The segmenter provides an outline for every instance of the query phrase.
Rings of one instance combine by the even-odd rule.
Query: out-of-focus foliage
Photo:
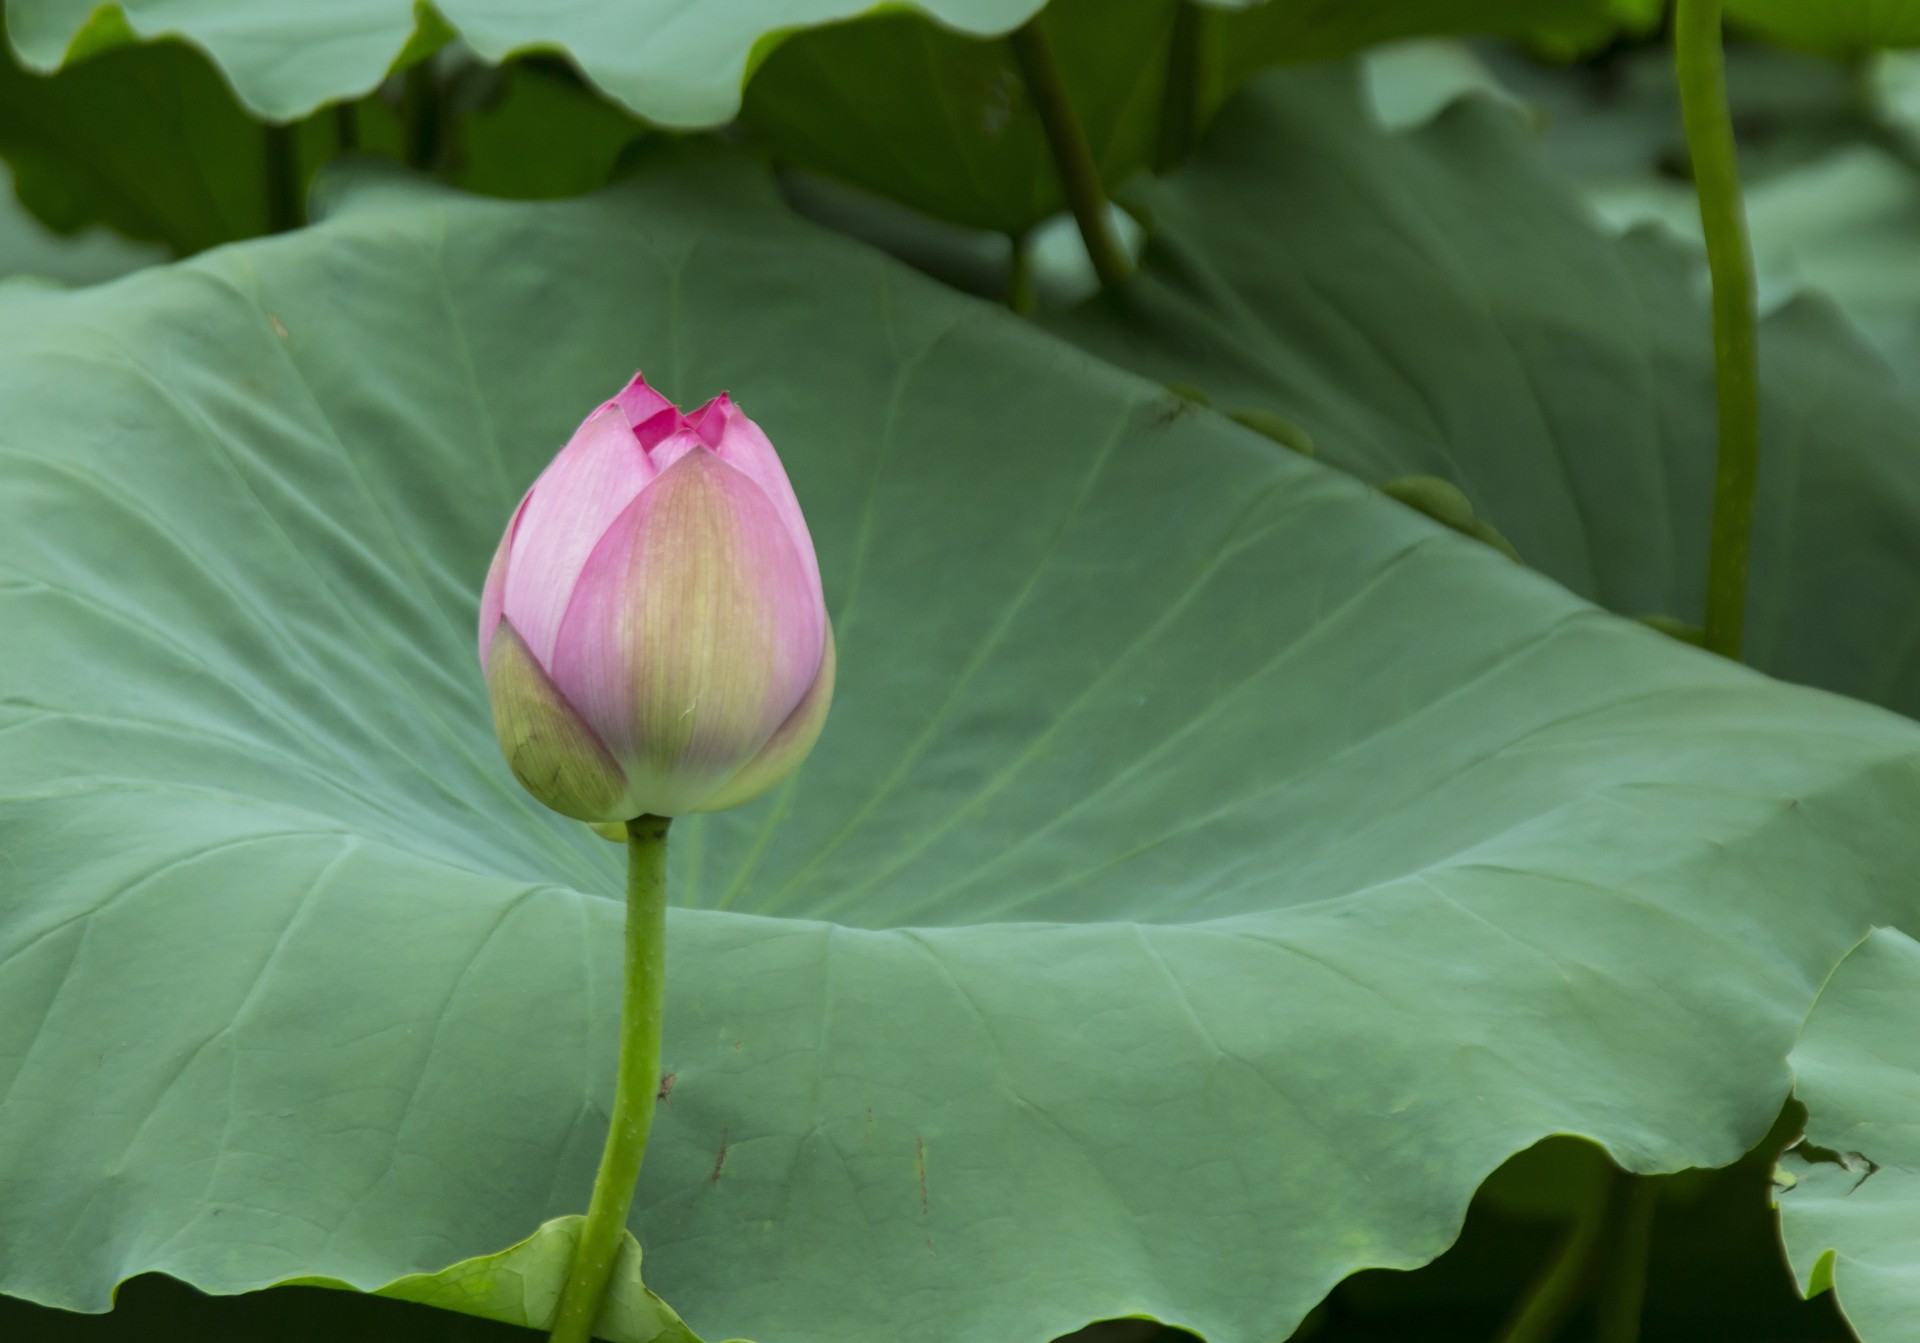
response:
[[[1726,11],[1730,20],[1783,43],[1844,55],[1855,56],[1880,48],[1920,45],[1920,4],[1913,0],[1726,0]]]
[[[88,229],[78,235],[65,237],[55,234],[13,199],[11,178],[0,169],[0,280],[13,277],[72,285],[100,282],[167,258],[164,247],[134,243],[100,226]]]
[[[11,168],[21,203],[55,230],[65,233],[104,223],[130,238],[163,242],[181,254],[269,230],[270,197],[266,187],[268,153],[277,138],[280,152],[298,154],[297,145],[249,118],[233,99],[219,75],[198,53],[176,41],[145,47],[119,47],[50,77],[27,73],[8,56],[0,60],[0,152]]]
[[[773,51],[747,88],[741,118],[783,162],[827,173],[945,220],[1016,235],[1065,207],[1056,169],[1009,43],[955,32],[905,10],[794,36]],[[1186,152],[1185,136],[1170,144],[1170,119],[1202,127],[1225,97],[1260,69],[1347,54],[1376,42],[1413,33],[1495,32],[1526,36],[1569,49],[1596,43],[1640,16],[1603,0],[1557,0],[1521,5],[1474,0],[1396,0],[1358,5],[1317,0],[1273,0],[1241,10],[1207,8],[1176,0],[1057,0],[1040,16],[1103,180],[1110,188],[1157,161],[1166,166]]]
[[[597,4],[560,10],[467,0],[410,13],[405,0],[363,0],[321,7],[291,0],[194,0],[159,13],[47,0],[10,0],[11,43],[36,71],[68,67],[53,79],[0,70],[0,154],[14,164],[26,205],[58,231],[104,222],[133,237],[165,241],[181,254],[285,226],[317,164],[343,149],[337,120],[309,115],[326,103],[352,105],[358,148],[405,158],[480,192],[520,198],[573,194],[601,185],[621,146],[642,128],[619,105],[670,126],[712,126],[731,118],[750,72],[745,122],[774,153],[961,224],[1019,234],[1062,208],[1057,173],[1003,32],[1033,14],[1034,0],[938,0],[927,8],[891,7],[847,23],[832,0],[814,10],[734,0],[703,7],[701,22],[665,21],[648,6]],[[1540,0],[1520,7],[1497,0],[1391,0],[1354,7],[1315,0],[1275,0],[1243,10],[1195,8],[1182,28],[1177,0],[1060,0],[1042,18],[1107,183],[1184,151],[1190,130],[1168,142],[1168,66],[1192,49],[1191,77],[1175,86],[1194,128],[1250,73],[1270,64],[1318,59],[1403,33],[1507,31],[1571,49],[1641,21],[1640,0]],[[526,47],[551,52],[548,68],[436,90],[421,148],[419,88],[478,57],[497,60]],[[253,117],[301,122],[291,141],[266,133]],[[575,66],[613,102],[595,97],[565,72]],[[403,97],[387,77],[402,67],[416,72]]]

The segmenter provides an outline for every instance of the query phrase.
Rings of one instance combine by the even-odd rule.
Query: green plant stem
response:
[[[1104,287],[1124,279],[1131,265],[1111,221],[1104,193],[1083,128],[1068,96],[1050,45],[1041,24],[1042,15],[1038,15],[1011,34],[1010,41],[1030,97],[1045,133],[1066,198],[1097,276]]]
[[[299,194],[297,147],[292,126],[267,123],[262,126],[263,182],[266,200],[266,224],[269,232],[278,233],[289,231],[299,226],[301,212]]]
[[[1686,137],[1694,174],[1711,275],[1718,423],[1718,453],[1711,526],[1705,621],[1706,648],[1730,658],[1739,658],[1742,643],[1758,458],[1758,379],[1754,269],[1741,196],[1735,140],[1726,98],[1721,39],[1721,0],[1678,0],[1674,23],[1676,66]]]
[[[409,166],[428,172],[438,167],[441,155],[442,113],[438,88],[429,59],[420,61],[407,69],[403,76],[401,101],[405,160]]]
[[[664,988],[667,817],[643,816],[627,822],[629,864],[625,940],[625,965],[617,1079],[608,1135],[569,1273],[552,1325],[550,1343],[587,1343],[619,1254],[655,1108],[660,1079],[661,1035]]]
[[[1607,1219],[1608,1199],[1603,1189],[1601,1194],[1580,1207],[1576,1219],[1553,1257],[1519,1303],[1499,1339],[1499,1343],[1545,1343],[1554,1338],[1577,1306],[1591,1278]]]
[[[1212,78],[1212,45],[1208,22],[1210,11],[1193,0],[1181,0],[1176,9],[1169,43],[1153,169],[1162,175],[1181,164],[1191,152],[1201,123],[1203,107]]]
[[[1609,1232],[1609,1251],[1596,1303],[1595,1343],[1634,1343],[1639,1338],[1644,1302],[1651,1233],[1659,1196],[1659,1186],[1649,1177],[1623,1173],[1618,1176]]]
[[[344,153],[357,151],[359,147],[359,131],[357,106],[351,102],[339,102],[332,107],[337,151]]]
[[[1009,238],[1010,253],[1007,279],[1006,302],[1011,311],[1021,314],[1031,313],[1037,306],[1037,296],[1031,262],[1025,236],[1013,233]]]

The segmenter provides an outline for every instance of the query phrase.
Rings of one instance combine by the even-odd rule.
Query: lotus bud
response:
[[[588,417],[523,497],[496,550],[481,597],[479,649],[500,745],[516,778],[544,804],[578,820],[602,822],[726,809],[756,798],[790,774],[810,751],[824,724],[833,690],[836,657],[816,557],[795,493],[767,436],[724,394],[686,415],[638,376]]]

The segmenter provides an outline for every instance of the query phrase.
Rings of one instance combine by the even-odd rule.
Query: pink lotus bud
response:
[[[478,642],[499,741],[515,776],[545,805],[581,820],[604,821],[725,809],[755,798],[790,774],[813,747],[829,710],[835,671],[834,647],[811,537],[786,474],[767,436],[723,394],[686,416],[639,377],[589,416],[524,496],[494,556],[482,594]]]

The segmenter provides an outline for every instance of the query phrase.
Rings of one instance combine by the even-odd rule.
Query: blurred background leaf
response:
[[[1844,55],[1858,55],[1874,49],[1920,45],[1920,4],[1913,0],[1725,0],[1728,19],[1783,43]]]

